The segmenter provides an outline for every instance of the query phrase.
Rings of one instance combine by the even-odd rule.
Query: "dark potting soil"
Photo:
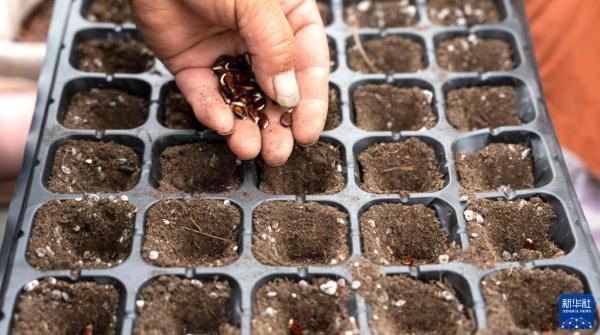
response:
[[[341,112],[341,107],[340,94],[338,89],[334,87],[330,86],[329,91],[329,104],[327,117],[325,126],[324,130],[331,130],[338,127],[341,123],[342,119]]]
[[[110,22],[122,24],[123,23],[132,22],[131,11],[130,5],[128,0],[92,0],[85,13],[86,18],[91,21],[106,22]]]
[[[482,282],[482,287],[487,309],[487,325],[492,334],[530,334],[534,332],[544,332],[558,330],[558,320],[557,305],[561,294],[584,294],[584,286],[578,277],[567,273],[559,269],[525,269],[511,268],[489,277]]]
[[[362,39],[361,44],[366,54],[361,53],[360,48],[354,42],[348,50],[348,65],[352,70],[363,73],[384,73],[407,72],[415,72],[425,68],[424,60],[423,48],[421,44],[411,39],[402,37],[395,35],[391,35],[382,38]]]
[[[332,22],[333,18],[333,17],[330,5],[329,5],[328,1],[324,0],[317,0],[317,4],[320,15],[323,21],[324,25],[328,25]]]
[[[347,259],[349,252],[348,239],[349,225],[348,214],[334,207],[312,202],[272,201],[264,203],[255,209],[253,216],[253,253],[260,262],[270,265],[302,266],[311,264],[332,265],[339,263]]]
[[[506,41],[499,39],[482,39],[472,34],[467,37],[456,37],[441,41],[436,48],[436,54],[439,66],[444,69],[454,72],[476,72],[499,71],[505,71],[513,69],[516,65],[512,55],[513,51],[511,45]]]
[[[34,6],[21,23],[20,31],[15,39],[22,42],[45,42],[47,39],[48,32],[52,17],[54,1],[52,0],[45,0]]]
[[[68,128],[105,130],[106,129],[129,129],[137,127],[143,124],[146,120],[148,116],[148,103],[144,98],[129,94],[120,90],[112,89],[93,88],[89,91],[75,94],[71,100],[67,111],[62,122],[64,126]]]
[[[365,150],[358,155],[358,160],[362,177],[362,188],[369,192],[376,193],[426,192],[431,192],[439,190],[445,185],[445,179],[439,168],[440,164],[436,158],[434,148],[414,137],[400,142],[384,143],[376,143]]]
[[[25,285],[24,290],[20,295],[17,302],[12,329],[12,334],[34,334],[57,335],[88,334],[83,331],[91,329],[93,334],[100,334],[113,335],[117,333],[117,321],[119,301],[119,291],[114,285],[103,285],[92,282],[78,282],[72,283],[49,277],[39,280],[35,280]]]
[[[231,298],[231,287],[227,281],[215,279],[211,280],[186,279],[174,276],[161,276],[151,282],[143,288],[137,298],[136,304],[139,315],[136,321],[133,334],[138,335],[151,335],[160,334],[169,335],[192,334],[221,335],[230,335],[239,334],[239,330],[229,322]]]
[[[235,156],[223,142],[216,142],[200,141],[194,143],[170,146],[163,151],[160,156],[160,190],[167,192],[208,193],[222,193],[236,189],[240,184],[240,169]]]
[[[518,116],[517,105],[517,95],[515,89],[510,86],[482,86],[478,87],[461,88],[449,91],[446,98],[446,104],[448,121],[455,127],[462,131],[466,131],[484,128],[496,128],[501,126],[520,125],[521,121]]]
[[[464,215],[467,222],[467,230],[470,240],[467,261],[473,262],[481,267],[492,267],[495,263],[515,261],[523,262],[547,258],[555,258],[565,254],[550,238],[549,231],[556,216],[551,205],[536,196],[528,200],[522,199],[513,201],[478,199],[471,203]]]
[[[303,146],[295,145],[292,153],[287,162],[283,165],[274,167],[268,166],[261,160],[259,160],[260,179],[259,186],[260,190],[267,193],[278,194],[293,194],[297,195],[316,194],[331,194],[339,192],[345,186],[345,178],[343,174],[342,159],[340,150],[337,146],[329,144],[325,142],[320,141],[315,144],[310,146]]]
[[[233,262],[238,256],[238,237],[241,227],[241,215],[239,209],[228,201],[212,200],[195,197],[190,200],[162,200],[151,207],[146,218],[145,233],[143,248],[143,257],[146,262],[159,266],[178,267],[221,266]]]
[[[494,0],[427,0],[428,11],[431,21],[437,24],[448,25],[466,25],[487,24],[499,22],[501,18],[501,14],[499,9],[496,5]]]
[[[36,268],[43,270],[93,268],[106,268],[118,265],[124,261],[129,254],[132,241],[132,237],[136,208],[128,202],[117,199],[103,199],[90,195],[83,199],[71,200],[53,200],[42,206],[36,213],[33,228],[26,253],[26,257],[29,263]]]
[[[56,151],[48,183],[48,189],[55,193],[105,193],[126,191],[133,188],[137,184],[140,174],[140,158],[133,148],[112,142],[100,142],[92,140],[67,140]]]
[[[408,130],[417,130],[434,127],[437,120],[432,108],[433,92],[416,87],[405,88],[399,87],[388,84],[366,84],[358,87],[353,93],[353,98],[354,112],[357,126],[362,129],[369,131],[392,131],[396,132]]]
[[[366,0],[367,1],[349,2],[345,9],[345,19],[347,23],[352,26],[363,27],[374,27],[378,28],[410,26],[415,25],[418,19],[416,7],[407,0],[376,0],[372,1]]]
[[[144,44],[136,41],[132,41],[124,42],[115,40],[103,39],[92,39],[81,42],[77,45],[78,57],[77,68],[82,71],[91,72],[120,73],[139,73],[147,71],[153,66],[154,60],[154,55]]]
[[[330,60],[330,71],[334,71],[337,67],[338,63],[337,58],[337,51],[334,40],[329,37],[328,38],[328,45]]]
[[[188,129],[203,130],[206,128],[201,124],[200,124],[195,115],[192,107],[181,93],[176,90],[171,90],[166,94],[164,102],[164,124],[167,128],[174,129]]]
[[[438,264],[440,255],[447,254],[449,249],[448,236],[443,227],[434,210],[421,204],[407,205],[399,203],[382,203],[370,207],[360,218],[360,229],[362,237],[363,254],[369,259],[379,264],[386,265],[405,265],[409,266],[431,263]]]
[[[507,188],[514,190],[534,188],[533,161],[533,157],[531,149],[519,144],[491,143],[479,151],[473,152],[456,153],[455,158],[456,166],[461,186],[467,190],[475,192],[494,191]]]
[[[352,303],[350,284],[343,279],[337,280],[320,277],[309,282],[302,280],[297,282],[282,278],[278,278],[266,284],[258,289],[255,294],[256,300],[254,307],[254,317],[252,321],[252,333],[260,335],[265,334],[301,334],[305,335],[342,334],[349,332],[353,334],[358,334],[358,329],[355,318],[351,316],[349,308]]]

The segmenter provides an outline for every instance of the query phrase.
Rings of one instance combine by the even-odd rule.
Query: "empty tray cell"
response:
[[[201,124],[199,122],[195,115],[192,107],[178,89],[174,82],[164,87],[161,93],[161,102],[159,114],[159,121],[166,127],[172,129],[189,129],[202,130],[206,128]]]
[[[48,277],[38,280],[34,280],[26,284],[17,300],[16,311],[13,317],[12,334],[44,334],[51,335],[74,334],[103,334],[112,335],[117,334],[120,298],[121,289],[114,284],[101,284],[89,281],[73,282],[58,280],[52,277]]]
[[[77,34],[73,43],[73,53],[71,56],[71,62],[73,66],[82,71],[89,72],[118,73],[139,73],[147,71],[153,67],[154,61],[154,56],[144,43],[136,39],[133,32],[128,32],[116,34],[109,31],[95,30],[86,30]]]
[[[240,169],[235,156],[224,142],[197,141],[199,142],[169,146],[160,153],[160,190],[167,192],[210,193],[220,193],[230,191],[240,187]]]
[[[235,324],[240,321],[232,320],[235,308],[233,295],[239,295],[229,281],[217,277],[205,280],[181,278],[176,276],[160,276],[150,282],[141,289],[136,301],[137,310],[139,315],[135,323],[133,334],[138,335],[171,334],[239,334],[239,328]]]
[[[456,221],[449,217],[444,218],[446,228],[442,223],[435,210],[420,203],[412,204],[392,203],[382,202],[369,207],[360,217],[360,230],[362,237],[362,247],[364,256],[377,263],[385,265],[404,265],[408,266],[426,264],[448,263],[449,259],[448,252],[451,247],[449,243],[448,230],[456,231]],[[448,213],[449,207],[438,202],[441,210],[446,210],[444,214],[448,216],[453,215]]]
[[[449,121],[453,126],[462,131],[466,131],[484,128],[496,128],[502,126],[520,125],[522,123],[518,116],[517,105],[517,92],[512,86],[482,86],[480,87],[470,87],[457,89],[449,91],[446,97],[446,102],[447,116]]]
[[[328,42],[329,53],[330,61],[330,71],[332,72],[336,70],[338,66],[337,54],[337,50],[335,42],[332,38],[328,36],[327,38]]]
[[[262,204],[255,209],[253,216],[253,252],[256,258],[261,262],[268,265],[277,265],[300,266],[315,264],[323,265],[340,263],[347,259],[349,253],[348,238],[349,227],[348,214],[333,206],[312,202],[278,201],[271,201]]]
[[[497,1],[493,0],[427,0],[429,17],[433,23],[444,25],[465,25],[490,24],[499,22],[503,16]]]
[[[146,217],[145,238],[143,246],[143,257],[145,261],[156,266],[175,267],[220,266],[233,262],[238,256],[238,241],[241,231],[241,214],[239,208],[228,200],[222,201],[194,197],[189,200],[183,200],[173,199],[160,201],[151,207]]]
[[[88,20],[96,22],[111,22],[120,24],[133,22],[131,15],[131,10],[129,1],[125,0],[89,0],[87,6],[84,5],[84,15]]]
[[[436,44],[436,54],[438,63],[440,67],[448,71],[455,72],[477,72],[500,71],[507,71],[515,68],[518,62],[514,55],[515,52],[511,44],[502,38],[484,37],[480,37],[474,34],[466,36],[457,36],[440,40]]]
[[[68,200],[54,200],[45,204],[37,211],[26,254],[28,262],[35,267],[42,270],[89,268],[108,268],[122,263],[129,254],[130,250],[136,209],[130,203],[117,198],[112,200],[106,199],[100,200],[97,196],[88,195],[84,199]]]
[[[332,84],[330,84],[329,89],[329,99],[328,112],[324,130],[331,130],[338,127],[341,123],[342,119],[341,104],[340,93],[338,88]]]
[[[287,162],[283,165],[279,166],[268,166],[261,160],[259,161],[260,173],[260,182],[259,187],[261,191],[274,194],[293,194],[297,195],[318,194],[331,194],[339,192],[345,186],[345,178],[343,174],[343,168],[342,153],[338,145],[330,144],[324,141],[320,141],[311,146],[303,146],[295,145],[291,155]]]
[[[416,37],[411,35],[389,35],[384,37],[372,36],[368,35],[358,38],[359,45],[356,40],[350,39],[348,42],[349,46],[348,51],[348,65],[352,70],[363,73],[383,73],[416,72],[425,68],[426,64],[424,53],[424,43]]]
[[[417,138],[412,137],[403,141],[375,143],[359,154],[358,159],[362,179],[361,186],[364,190],[373,193],[426,192],[434,192],[443,188],[446,182],[444,174],[440,170],[441,163],[436,154],[437,149]]]
[[[333,15],[332,13],[330,0],[317,0],[317,4],[320,15],[323,21],[324,25],[330,25],[333,20]]]
[[[252,334],[358,334],[358,328],[355,317],[353,315],[355,308],[349,284],[343,279],[316,277],[309,281],[304,280],[296,281],[286,278],[276,278],[257,289],[255,293],[254,316],[252,323]]]
[[[411,26],[416,24],[418,20],[417,8],[414,4],[414,1],[404,0],[345,0],[345,19],[347,24],[351,26],[364,27],[374,27],[379,28],[396,27]]]
[[[565,252],[556,245],[551,238],[551,230],[557,222],[557,216],[551,204],[544,202],[540,197],[533,197],[528,200],[520,199],[513,201],[478,199],[472,202],[464,212],[464,216],[467,223],[467,229],[470,239],[470,252],[473,256],[476,263],[492,265],[499,262],[519,261],[521,262],[562,256]],[[566,222],[566,231],[571,235]],[[566,240],[567,235],[561,239]]]
[[[462,278],[454,274],[433,273],[417,279],[404,275],[389,275],[382,277],[377,277],[373,280],[361,280],[360,292],[366,299],[371,309],[372,317],[370,324],[373,334],[472,334],[475,329],[475,322],[473,318],[472,303],[467,282]]]
[[[561,294],[582,294],[585,290],[584,284],[576,275],[568,273],[561,269],[524,269],[513,268],[500,271],[482,281],[482,289],[486,304],[487,316],[487,327],[493,333],[528,333],[552,331],[558,329],[558,302]]]
[[[433,106],[433,90],[415,86],[399,87],[395,85],[385,84],[365,84],[357,87],[352,94],[355,122],[359,128],[369,131],[391,131],[395,132],[412,130],[414,131],[434,127],[437,121]],[[419,82],[415,85],[425,84]]]
[[[136,151],[141,152],[139,148],[133,148],[113,141],[103,142],[94,140],[78,139],[68,139],[61,143],[54,155],[47,187],[53,193],[101,193],[120,192],[130,190],[137,184],[140,174],[140,157]]]

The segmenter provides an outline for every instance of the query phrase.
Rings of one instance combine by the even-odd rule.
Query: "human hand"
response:
[[[134,18],[145,41],[173,74],[178,86],[193,108],[195,114],[201,123],[225,136],[232,151],[242,160],[253,159],[260,153],[268,165],[279,165],[285,163],[290,155],[295,141],[300,144],[308,145],[317,141],[326,121],[328,102],[329,55],[326,36],[315,0],[132,0]],[[257,81],[265,93],[281,106],[294,107],[292,128],[282,127],[278,119],[284,109],[270,105],[265,109],[271,124],[265,129],[260,129],[253,121],[237,119],[220,96],[218,90],[218,81],[211,69],[213,62],[221,55],[239,55],[246,52],[250,53]]]

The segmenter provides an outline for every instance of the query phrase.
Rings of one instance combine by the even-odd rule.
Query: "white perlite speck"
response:
[[[270,316],[274,316],[277,312],[276,310],[271,307],[267,307],[264,312],[264,314]]]
[[[127,195],[124,195],[124,194],[120,196],[120,200],[123,201],[127,201],[129,200]]]
[[[434,96],[433,92],[432,92],[428,90],[422,90],[422,92],[425,97],[428,104],[431,104],[433,100],[433,96]]]
[[[367,224],[371,227],[375,228],[376,226],[376,224],[374,220],[370,219],[368,221],[367,219]]]
[[[470,221],[474,220],[475,218],[475,213],[471,210],[465,210],[463,214],[464,214],[464,216],[465,220]]]
[[[170,220],[164,219],[162,220],[163,224],[168,225],[172,222],[168,221]]]
[[[267,291],[267,297],[272,298],[277,296],[277,292],[273,291],[269,291],[268,293]]]
[[[342,165],[338,164],[336,167],[337,172],[341,173],[343,170]]]
[[[351,287],[354,291],[355,290],[359,289],[361,286],[361,282],[356,280],[354,280],[353,282],[352,280]]]
[[[324,293],[331,296],[335,295],[337,292],[338,286],[337,282],[333,281],[334,280],[330,280],[325,283],[320,285],[320,290]]]
[[[477,213],[475,216],[476,220],[477,223],[482,224],[484,223],[484,219],[481,215]]]
[[[401,307],[406,304],[406,301],[401,299],[397,299],[399,300],[394,301],[393,305],[397,307]]]
[[[145,304],[144,300],[137,300],[136,302],[136,306],[139,308],[143,308]]]
[[[29,282],[24,286],[24,291],[29,292],[30,292],[36,288],[38,285],[39,287],[39,281],[37,280],[33,280]]]
[[[231,203],[232,202],[228,199],[227,199],[223,201],[223,204],[226,205],[230,205]]]
[[[369,10],[371,6],[371,1],[369,0],[363,0],[357,4],[357,10],[361,12],[365,12]]]
[[[159,258],[159,252],[154,250],[153,250],[149,252],[149,259],[151,260],[155,260]]]
[[[439,255],[438,259],[440,264],[446,264],[448,263],[450,258],[449,255],[445,254],[441,254],[443,255]]]
[[[469,197],[466,195],[462,195],[461,197],[460,195],[459,201],[464,202],[469,200]]]
[[[344,224],[347,222],[342,218],[336,218],[336,222],[339,224]]]

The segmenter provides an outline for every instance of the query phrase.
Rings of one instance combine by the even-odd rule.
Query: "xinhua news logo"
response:
[[[593,329],[595,318],[595,302],[593,296],[590,294],[564,294],[560,296],[558,307],[559,309],[559,321],[561,329],[578,330]]]

